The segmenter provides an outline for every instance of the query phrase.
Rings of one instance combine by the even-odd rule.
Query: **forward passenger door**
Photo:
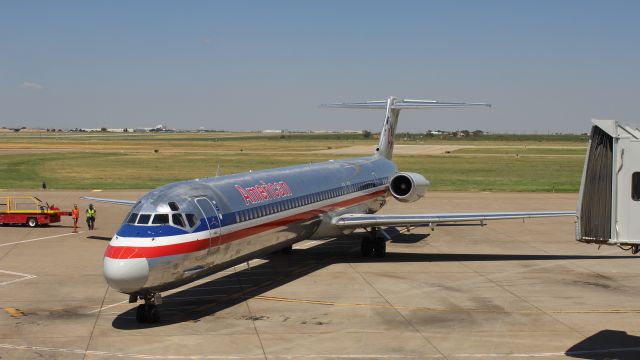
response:
[[[205,197],[195,198],[196,205],[197,205],[206,221],[207,225],[209,229],[209,250],[213,247],[218,245],[220,241],[222,233],[221,226],[221,220],[218,212],[215,206],[208,198]]]

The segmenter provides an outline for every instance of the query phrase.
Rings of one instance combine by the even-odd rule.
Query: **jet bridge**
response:
[[[613,245],[617,245],[636,253],[640,250],[640,132],[638,128],[611,120],[592,120],[593,125],[581,182],[577,212],[576,239],[580,242]]]

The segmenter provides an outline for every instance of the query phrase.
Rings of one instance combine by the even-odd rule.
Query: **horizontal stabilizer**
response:
[[[137,201],[127,200],[116,199],[98,198],[92,197],[88,197],[84,196],[86,197],[81,197],[81,199],[86,200],[105,203],[109,203],[119,205],[131,206],[135,205]]]
[[[435,108],[447,108],[470,107],[475,107],[480,106],[491,107],[491,105],[486,103],[475,103],[453,102],[447,102],[428,100],[414,100],[407,99],[403,100],[397,100],[388,107],[391,109],[412,109]],[[371,101],[347,103],[340,103],[324,104],[320,107],[331,108],[344,108],[367,109],[387,109],[388,101],[384,100],[385,101]]]
[[[337,217],[332,221],[336,226],[342,228],[356,228],[384,226],[428,225],[442,223],[447,223],[496,220],[536,218],[545,217],[576,216],[576,211],[547,211],[545,212],[512,212],[490,213],[471,213],[429,214],[389,215],[348,214]]]

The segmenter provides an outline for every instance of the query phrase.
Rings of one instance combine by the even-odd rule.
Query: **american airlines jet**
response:
[[[386,252],[385,226],[433,226],[440,223],[563,216],[576,216],[574,211],[480,213],[393,215],[373,215],[383,207],[390,196],[401,202],[414,202],[423,197],[430,182],[420,174],[399,171],[392,160],[395,133],[400,109],[413,109],[490,106],[482,103],[465,103],[418,100],[402,100],[391,97],[384,101],[330,104],[323,107],[387,110],[378,146],[371,156],[309,164],[172,183],[156,188],[135,201],[87,197],[83,199],[132,206],[131,210],[104,253],[104,276],[110,287],[129,295],[129,302],[145,301],[137,307],[136,317],[138,322],[151,323],[159,320],[158,306],[162,301],[161,292],[176,288],[230,267],[277,250],[290,249],[293,244],[305,239],[333,237],[352,232],[357,229],[366,229],[368,234],[361,242],[362,256],[384,257]]]

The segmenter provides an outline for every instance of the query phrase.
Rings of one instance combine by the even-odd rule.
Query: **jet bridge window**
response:
[[[141,225],[146,225],[148,224],[150,220],[152,215],[150,214],[140,214],[136,223],[136,224]]]
[[[157,225],[169,224],[169,214],[156,214],[153,219],[152,222],[152,224]]]
[[[632,199],[635,201],[640,201],[640,172],[634,172],[632,175]]]

